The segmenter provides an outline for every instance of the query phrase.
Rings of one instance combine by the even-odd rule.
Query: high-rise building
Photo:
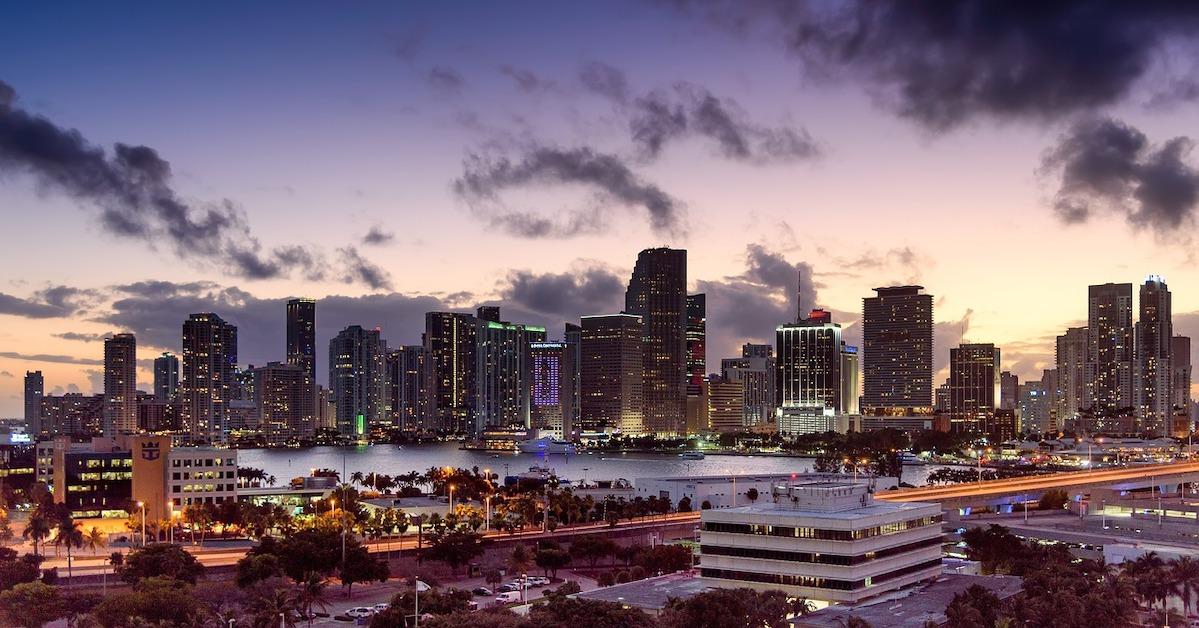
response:
[[[531,384],[531,427],[551,431],[560,437],[569,437],[572,430],[571,417],[567,413],[572,393],[572,385],[569,374],[569,353],[573,348],[565,342],[532,342],[530,346]]]
[[[38,371],[27,371],[24,378],[24,416],[27,432],[35,437],[42,432],[41,411],[44,394],[44,378],[42,372]]]
[[[1054,401],[1051,387],[1053,378],[1053,371],[1047,369],[1040,380],[1029,380],[1019,385],[1017,411],[1020,432],[1042,434],[1055,431],[1053,420]]]
[[[706,375],[706,294],[701,294],[687,295],[686,357],[687,379],[687,396],[695,396],[701,394],[702,383]]]
[[[1135,336],[1134,397],[1141,430],[1165,436],[1169,435],[1172,412],[1171,386],[1173,375],[1171,364],[1172,320],[1171,295],[1166,283],[1160,276],[1150,275],[1140,287],[1139,298],[1139,318],[1135,326]]]
[[[1191,341],[1189,337],[1181,336],[1174,336],[1171,341],[1171,361],[1172,381],[1171,386],[1172,404],[1175,409],[1189,413],[1191,408],[1191,397],[1190,390],[1192,378],[1191,363]]]
[[[1132,384],[1134,328],[1132,314],[1132,284],[1114,284],[1090,285],[1088,293],[1088,334],[1086,408],[1101,417],[1113,416],[1122,411],[1134,407]]]
[[[860,367],[858,347],[842,344],[841,353],[841,413],[855,415],[860,413],[860,397],[859,374]]]
[[[771,345],[753,344],[744,344],[741,358],[730,358],[722,360],[722,378],[727,382],[739,382],[742,386],[742,425],[748,429],[775,423],[777,369]]]
[[[137,432],[136,347],[136,340],[133,334],[121,333],[105,339],[104,344],[104,396],[105,400],[103,433],[107,436],[114,436],[118,434],[131,434]]]
[[[1000,385],[999,408],[1009,410],[1016,409],[1019,399],[1019,377],[1015,374],[1008,371],[1004,371],[1000,373]]]
[[[40,428],[35,434],[42,437],[48,437],[61,435],[70,436],[96,436],[101,433],[104,408],[104,394],[84,395],[80,393],[68,393],[61,395],[46,395],[41,399],[40,418]]]
[[[744,403],[743,382],[726,380],[719,376],[709,376],[707,387],[707,413],[710,429],[717,432],[739,432],[747,430],[744,424]]]
[[[237,328],[213,313],[193,313],[183,324],[182,337],[183,352],[180,391],[182,402],[180,410],[181,427],[186,437],[195,442],[223,441],[227,434],[228,405],[233,398],[237,360]]]
[[[316,383],[316,373],[315,347],[316,341],[315,300],[306,298],[289,299],[286,308],[286,363],[300,366],[309,381]]]
[[[282,444],[313,438],[316,429],[315,402],[315,393],[309,383],[309,376],[303,365],[273,361],[264,366],[249,370],[254,380],[253,391],[253,401],[257,409],[259,429],[268,442],[274,444]]]
[[[795,323],[781,325],[776,328],[777,373],[776,378],[776,402],[780,409],[815,408],[838,413],[843,411],[841,366],[843,345],[840,325],[832,322],[830,313],[822,310],[813,310],[808,318]]]
[[[386,363],[386,394],[392,425],[406,431],[414,431],[423,428],[427,417],[428,397],[426,387],[428,380],[426,373],[427,355],[423,345],[405,345],[388,352]]]
[[[581,341],[581,326],[566,322],[564,330],[564,361],[563,384],[566,389],[563,402],[564,423],[569,425],[571,432],[578,431],[580,424],[581,398],[580,393]]]
[[[485,306],[478,309],[478,330],[476,334],[476,365],[477,399],[475,403],[475,421],[471,432],[478,436],[485,428],[522,429],[530,426],[530,376],[529,347],[532,342],[545,342],[546,334],[544,327],[511,323],[500,320],[500,311],[498,306]]]
[[[878,415],[922,414],[931,411],[933,404],[933,296],[921,293],[923,286],[876,287],[876,296],[863,298],[863,373],[864,379],[863,412]]]
[[[644,420],[646,432],[674,436],[685,432],[687,371],[686,364],[687,295],[686,250],[656,248],[643,250],[639,255],[626,292],[625,312],[641,317],[643,330]]]
[[[450,434],[465,434],[474,432],[475,405],[477,401],[476,338],[478,327],[476,318],[468,314],[445,312],[428,312],[426,316],[426,330],[424,336],[427,361],[426,373],[429,380],[427,386],[430,427]]]
[[[1087,327],[1068,328],[1066,333],[1056,338],[1055,358],[1057,377],[1057,389],[1056,404],[1059,427],[1078,418],[1081,412],[1088,408],[1087,357],[1089,341]]]
[[[173,401],[177,399],[179,383],[179,374],[180,366],[178,357],[171,353],[165,352],[154,360],[154,395],[159,399],[166,401]]]
[[[989,419],[994,415],[1000,396],[1000,350],[990,343],[960,344],[950,350],[950,407],[951,421],[966,425],[972,424],[973,429],[982,430]]]
[[[368,330],[356,325],[350,325],[329,341],[329,382],[336,411],[337,432],[344,436],[364,437],[375,427],[384,427],[390,423],[386,410],[385,387],[385,367],[386,345],[378,328]]]
[[[616,429],[625,434],[641,434],[647,431],[644,420],[643,336],[641,317],[631,314],[584,316],[581,321],[581,361],[580,374],[581,408],[580,429],[585,432],[599,432]]]

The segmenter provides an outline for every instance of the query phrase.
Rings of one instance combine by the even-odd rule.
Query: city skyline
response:
[[[664,245],[688,250],[688,292],[707,294],[708,370],[749,342],[771,342],[776,325],[792,319],[795,271],[804,270],[804,304],[831,310],[849,345],[860,346],[860,300],[877,286],[919,283],[937,298],[933,386],[946,379],[949,349],[964,341],[994,343],[1022,382],[1053,366],[1055,337],[1085,324],[1087,286],[1161,275],[1172,286],[1174,335],[1199,335],[1199,303],[1187,248],[1194,202],[1178,204],[1174,226],[1095,209],[1085,224],[1065,225],[1058,217],[1087,187],[1060,185],[1085,132],[1139,130],[1146,146],[1131,158],[1141,165],[1197,122],[1193,106],[1166,98],[1173,82],[1144,72],[1109,93],[1045,109],[1034,90],[1012,111],[970,101],[961,117],[944,120],[874,101],[870,89],[887,89],[847,69],[845,79],[825,84],[799,72],[796,57],[771,36],[748,42],[702,16],[661,7],[587,7],[571,15],[530,4],[495,16],[496,36],[481,39],[474,28],[450,28],[461,8],[378,8],[376,12],[332,21],[325,8],[308,4],[294,33],[270,28],[273,11],[251,7],[229,20],[182,7],[152,8],[131,20],[84,6],[88,18],[64,22],[34,7],[0,31],[0,89],[0,128],[42,119],[115,156],[114,144],[147,145],[170,164],[172,193],[199,213],[229,200],[254,240],[222,239],[209,257],[165,236],[159,222],[145,238],[119,234],[102,214],[108,198],[50,181],[9,144],[0,145],[0,207],[21,233],[0,254],[6,272],[0,295],[0,416],[22,416],[23,373],[42,370],[47,390],[102,391],[104,334],[133,332],[139,345],[138,389],[152,390],[152,355],[182,352],[178,324],[193,312],[215,312],[240,329],[239,363],[261,365],[284,359],[283,302],[297,296],[317,297],[316,372],[322,380],[324,347],[345,325],[380,326],[391,345],[418,344],[426,313],[500,304],[509,320],[555,329],[581,315],[619,312],[638,250]],[[741,154],[700,131],[663,135],[658,145],[627,136],[639,102],[654,95],[683,110],[707,91],[735,112],[750,152]],[[631,174],[629,189],[603,190],[610,202],[594,203],[591,183],[517,184],[496,178],[495,160],[534,167],[538,156],[579,159],[610,154]],[[252,280],[252,268],[227,266],[229,246],[259,243],[260,276],[282,259],[287,272]],[[210,39],[236,22],[220,53],[202,59],[185,53],[193,38]],[[278,248],[303,245],[329,262],[322,276],[297,255],[270,258]],[[782,157],[753,143],[782,128],[796,141]],[[502,220],[496,200],[555,222]],[[166,19],[188,36],[133,38]],[[527,46],[534,13],[553,31],[542,46]],[[645,215],[657,192],[678,212]],[[1163,43],[1166,29],[1152,29],[1145,51]],[[1183,179],[1194,179],[1190,156],[1180,150]],[[307,78],[315,66],[326,83],[312,91]],[[277,54],[252,54],[265,40]],[[134,43],[104,47],[114,36]],[[561,238],[564,223],[581,231]]]

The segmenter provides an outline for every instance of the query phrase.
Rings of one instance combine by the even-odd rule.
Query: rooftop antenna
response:
[[[796,323],[799,323],[803,321],[802,312],[802,270],[797,269],[797,274],[796,311]]]

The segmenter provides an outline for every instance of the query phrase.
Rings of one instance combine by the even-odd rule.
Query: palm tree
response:
[[[40,555],[38,549],[39,543],[50,536],[52,529],[49,519],[46,516],[40,509],[36,509],[31,514],[22,537],[32,539],[34,546],[34,555]]]
[[[124,563],[124,555],[118,551],[113,551],[105,562],[115,570],[118,567]],[[103,572],[103,578],[102,591],[106,591],[106,583],[108,570],[106,568]]]
[[[286,588],[276,588],[268,591],[257,597],[253,603],[253,625],[262,628],[273,628],[277,626],[284,628],[294,628],[297,620],[295,599]]]
[[[303,581],[298,583],[295,599],[301,610],[308,621],[308,625],[312,626],[313,607],[319,608],[323,613],[329,605],[326,589],[327,584],[324,578],[315,572],[309,572]]]
[[[107,543],[107,534],[98,529],[94,525],[84,536],[83,540],[84,546],[92,551],[94,556],[98,549],[106,547]]]
[[[63,518],[59,523],[57,528],[54,542],[56,546],[61,545],[65,545],[67,550],[68,568],[68,583],[70,582],[72,574],[72,547],[82,548],[84,544],[84,535],[81,529],[81,524],[68,516]]]
[[[1180,558],[1170,561],[1170,572],[1178,592],[1182,598],[1185,615],[1190,615],[1190,604],[1193,594],[1199,591],[1199,562],[1188,555]]]
[[[361,471],[356,471],[350,474],[350,483],[358,485],[362,485],[365,479],[364,473]]]

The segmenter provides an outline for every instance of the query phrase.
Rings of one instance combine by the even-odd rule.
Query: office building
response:
[[[1008,371],[1004,371],[1000,373],[1000,382],[999,409],[1016,409],[1019,399],[1019,377],[1015,374]]]
[[[41,418],[42,401],[44,396],[44,378],[42,372],[38,371],[27,371],[24,378],[24,416],[27,432],[35,437],[43,432]]]
[[[1041,380],[1029,380],[1020,384],[1018,394],[1019,399],[1017,408],[1019,431],[1025,433],[1046,434],[1054,431],[1053,418],[1054,401],[1052,391],[1048,388],[1052,381],[1051,370],[1046,370]]]
[[[708,378],[706,390],[708,428],[716,432],[724,433],[741,432],[747,429],[744,423],[744,405],[743,382],[729,380],[713,375]]]
[[[860,413],[860,381],[859,377],[860,367],[858,347],[843,344],[841,352],[841,412],[845,414],[856,415]]]
[[[687,258],[685,250],[658,248],[643,250],[639,255],[626,292],[625,312],[641,317],[643,340],[644,402],[644,424],[646,432],[664,435],[677,435],[685,432],[686,385],[687,379],[686,356],[687,302]]]
[[[646,432],[643,413],[645,409],[641,317],[630,314],[584,316],[581,320],[581,360],[580,373],[581,407],[580,430],[592,433],[616,430],[624,434],[638,435]]]
[[[577,432],[580,425],[581,399],[580,394],[581,344],[581,326],[566,322],[564,329],[564,369],[563,379],[567,392],[564,396],[563,402],[564,422],[569,425],[572,432]]]
[[[155,395],[141,393],[137,394],[137,425],[140,432],[160,433],[175,432],[180,429],[178,417],[178,403],[160,398]]]
[[[314,438],[316,425],[315,398],[307,373],[302,365],[273,361],[264,366],[255,368],[250,371],[254,381],[253,399],[257,420],[257,429],[267,442],[273,444],[295,443]]]
[[[1113,417],[1121,412],[1134,406],[1133,388],[1132,384],[1134,328],[1132,314],[1132,284],[1114,284],[1090,285],[1088,292],[1088,331],[1086,407],[1099,417]]]
[[[933,404],[933,296],[922,293],[923,286],[876,287],[876,296],[863,298],[863,367],[864,387],[862,409],[864,413],[887,415],[922,414],[931,411]]]
[[[64,504],[73,518],[124,518],[132,497],[133,456],[130,450],[120,444],[128,435],[119,435],[115,437],[96,437],[87,442],[75,442],[68,436],[56,436],[50,441],[38,444],[38,464],[37,477],[48,484],[55,504]]]
[[[385,426],[388,421],[384,391],[385,387],[385,365],[386,347],[378,328],[367,330],[355,324],[345,328],[329,341],[329,382],[335,408],[336,429],[340,435],[361,438],[366,436],[372,428]]]
[[[430,312],[426,314],[426,328],[424,339],[427,361],[427,374],[428,410],[431,421],[430,428],[453,434],[474,433],[475,404],[477,399],[476,358],[476,336],[478,327],[475,317],[468,314],[445,312]]]
[[[1173,337],[1171,295],[1166,283],[1160,276],[1150,275],[1140,287],[1139,296],[1139,318],[1135,325],[1135,335],[1134,398],[1141,431],[1165,436],[1170,433],[1169,425],[1172,414],[1172,401],[1171,386],[1173,375],[1171,364],[1171,345]]]
[[[1068,328],[1066,333],[1056,338],[1055,356],[1057,379],[1057,416],[1060,423],[1077,420],[1081,412],[1088,409],[1087,356],[1089,341],[1087,327]]]
[[[752,588],[760,591],[781,590],[791,596],[827,603],[855,603],[914,583],[936,579],[941,573],[941,506],[935,503],[874,502],[867,484],[823,479],[812,481],[780,482],[752,505],[701,511],[700,554],[700,578],[708,585],[723,588]]]
[[[61,435],[75,436],[98,435],[102,429],[105,402],[104,394],[84,395],[80,393],[67,393],[62,395],[46,395],[41,399],[40,422],[39,430],[32,435],[36,437],[51,437]]]
[[[747,430],[760,429],[775,423],[776,406],[776,365],[772,345],[745,344],[742,348],[742,356],[738,358],[730,358],[722,360],[722,376],[725,381],[741,383],[743,396],[742,407],[742,423]]]
[[[478,308],[475,356],[476,360],[475,372],[476,388],[475,415],[471,433],[478,436],[486,429],[527,429],[530,424],[530,376],[529,347],[532,342],[545,342],[546,334],[544,327],[512,323],[500,320],[500,309],[496,306],[485,306]]]
[[[427,384],[428,378],[426,373],[427,355],[423,345],[404,345],[388,352],[386,363],[386,394],[392,425],[404,431],[416,431],[423,428],[428,412]]]
[[[686,309],[687,313],[686,344],[687,396],[695,396],[701,394],[702,383],[707,374],[706,367],[706,294],[694,294],[687,296]]]
[[[181,398],[180,419],[184,437],[194,442],[212,442],[224,440],[227,433],[228,406],[235,392],[235,374],[237,363],[237,328],[212,313],[197,313],[190,316],[183,324],[182,342],[183,354],[180,393]]]
[[[300,366],[308,381],[316,383],[316,363],[315,359],[316,329],[315,313],[316,303],[315,299],[297,298],[288,301],[286,307],[286,363]]]
[[[1175,409],[1183,410],[1189,414],[1191,410],[1191,398],[1190,389],[1192,380],[1191,361],[1191,341],[1189,337],[1181,336],[1174,336],[1171,340],[1171,361],[1172,381],[1171,386],[1172,404]]]
[[[104,339],[104,394],[105,398],[103,431],[106,436],[136,433],[137,427],[136,370],[137,366],[136,349],[136,341],[133,334],[123,333]]]
[[[556,437],[568,439],[573,428],[568,412],[569,400],[572,394],[567,353],[573,349],[566,342],[535,342],[530,344],[531,388],[530,400],[531,406],[531,428],[553,432]]]
[[[776,401],[780,409],[799,408],[817,408],[835,413],[843,411],[841,366],[843,345],[840,325],[832,322],[830,313],[822,310],[813,310],[807,318],[795,323],[781,325],[776,328],[777,367],[776,382]]]
[[[166,352],[154,359],[153,367],[154,371],[154,395],[163,401],[175,401],[178,397],[180,363],[178,357],[171,353]]]
[[[994,415],[1000,395],[1000,350],[990,343],[961,344],[950,350],[950,408],[951,420],[965,429],[979,429]]]
[[[161,476],[165,481],[169,501],[166,506],[169,512],[182,512],[188,505],[207,504],[219,504],[230,501],[237,501],[237,450],[206,447],[186,447],[182,448],[170,448],[166,455],[167,469]],[[137,484],[143,474],[135,464],[134,477],[134,495],[144,494]],[[302,371],[302,366],[285,364],[281,366],[301,369],[300,381],[304,381],[308,378]],[[147,469],[145,476],[149,481],[159,477],[158,473]]]

